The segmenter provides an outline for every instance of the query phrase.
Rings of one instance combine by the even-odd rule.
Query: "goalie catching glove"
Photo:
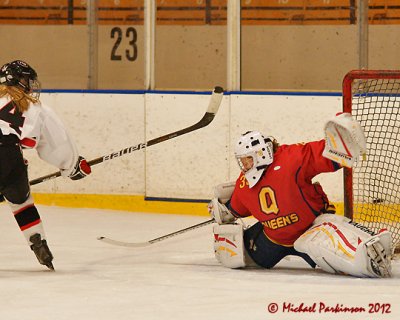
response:
[[[325,148],[322,155],[327,158],[336,162],[342,166],[352,168],[360,155],[365,157],[366,151],[366,144],[364,132],[358,121],[354,120],[349,113],[340,113],[333,119],[327,122],[324,129],[325,133]]]
[[[77,161],[72,172],[67,176],[72,180],[77,180],[81,179],[85,177],[91,173],[91,168],[89,164],[87,163],[86,159],[81,156],[79,156]]]

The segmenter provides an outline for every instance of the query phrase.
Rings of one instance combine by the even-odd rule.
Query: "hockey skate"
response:
[[[53,258],[52,253],[51,253],[47,244],[46,240],[42,240],[40,234],[36,233],[30,237],[30,241],[32,242],[31,248],[35,254],[40,264],[47,266],[49,269],[54,270],[54,267],[52,263]]]
[[[379,241],[379,238],[373,238],[365,244],[367,250],[367,254],[370,259],[369,264],[370,262],[370,270],[379,277],[391,277],[391,256],[387,254],[387,253],[382,245]]]

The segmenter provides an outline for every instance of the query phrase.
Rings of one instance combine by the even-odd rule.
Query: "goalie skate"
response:
[[[32,244],[31,247],[32,250],[35,254],[40,264],[47,266],[49,269],[54,270],[54,267],[52,263],[53,258],[52,254],[49,249],[46,240],[41,240],[41,235],[38,233],[33,234],[29,239]]]
[[[370,270],[374,273],[379,277],[391,277],[391,265],[390,261],[391,257],[388,257],[384,248],[382,244],[380,243],[379,238],[373,238],[365,244],[367,250],[367,254],[370,259],[369,264]]]

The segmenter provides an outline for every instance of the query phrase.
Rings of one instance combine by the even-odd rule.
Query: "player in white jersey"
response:
[[[83,157],[79,155],[75,145],[62,123],[53,111],[39,102],[40,86],[35,70],[26,63],[20,60],[16,60],[2,66],[0,70],[0,192],[10,206],[15,218],[29,245],[35,254],[40,264],[45,265],[50,269],[54,270],[52,261],[53,257],[47,243],[41,219],[31,194],[27,170],[27,164],[23,157],[22,148],[34,148],[41,159],[59,168],[63,176],[76,180],[83,178],[91,173],[91,168]]]

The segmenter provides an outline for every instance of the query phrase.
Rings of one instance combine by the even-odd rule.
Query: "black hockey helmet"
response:
[[[40,92],[40,83],[38,79],[36,71],[25,62],[21,60],[15,60],[2,66],[0,70],[0,84],[8,86],[16,86],[21,88],[25,93],[30,94],[34,92],[37,99]]]

